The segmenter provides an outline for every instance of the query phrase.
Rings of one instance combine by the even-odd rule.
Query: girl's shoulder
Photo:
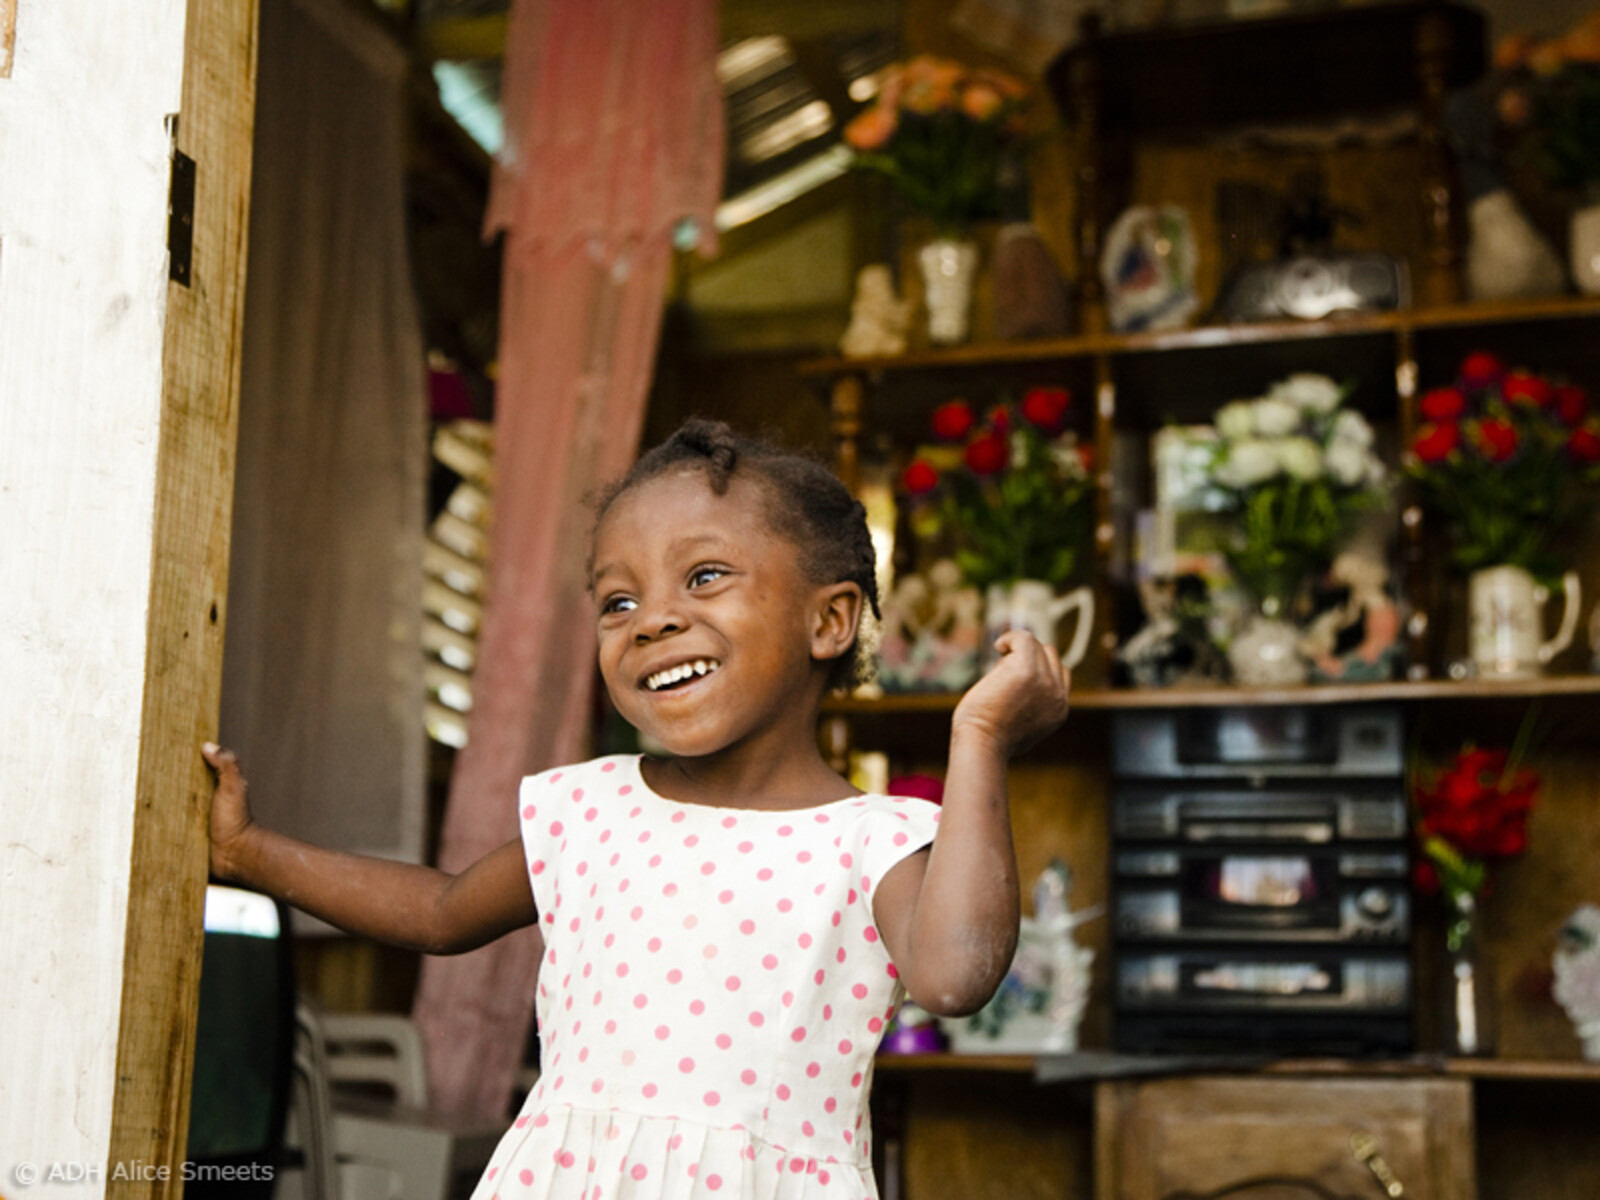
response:
[[[628,786],[628,781],[637,780],[639,755],[616,754],[551,768],[523,777],[520,784],[522,793],[559,788],[569,789],[595,783]]]

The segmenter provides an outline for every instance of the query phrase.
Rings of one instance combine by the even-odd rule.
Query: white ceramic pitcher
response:
[[[1077,618],[1071,643],[1062,654],[1063,663],[1070,670],[1084,658],[1093,629],[1094,603],[1092,589],[1082,586],[1057,597],[1052,586],[1044,581],[1023,579],[990,585],[986,592],[985,621],[986,632],[984,665],[986,670],[999,658],[993,648],[995,639],[1012,628],[1027,630],[1045,645],[1058,647],[1056,626],[1065,615],[1076,612]]]
[[[1480,679],[1517,679],[1537,676],[1555,655],[1571,644],[1579,619],[1580,585],[1576,572],[1567,572],[1563,578],[1565,606],[1558,630],[1552,638],[1543,640],[1544,608],[1550,592],[1521,567],[1499,566],[1473,572],[1469,580],[1469,650]]]

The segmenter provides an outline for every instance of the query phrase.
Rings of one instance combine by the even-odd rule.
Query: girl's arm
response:
[[[913,1001],[936,1015],[955,1016],[973,1013],[989,1000],[1011,966],[1018,936],[1020,901],[1006,785],[1008,759],[1061,724],[1067,714],[1069,677],[1058,655],[1027,634],[1011,632],[998,639],[1002,661],[969,691],[955,710],[939,830],[931,849],[908,857],[884,875],[874,899],[874,915],[888,951]]]
[[[474,949],[513,930],[536,922],[537,914],[520,841],[509,841],[456,876],[427,867],[327,850],[274,832],[253,820],[246,799],[246,784],[234,753],[208,742],[201,751],[219,775],[211,808],[212,873],[265,892],[353,934],[431,954],[452,954]]]

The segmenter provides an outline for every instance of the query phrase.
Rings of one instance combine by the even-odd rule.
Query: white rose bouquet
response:
[[[1381,502],[1387,491],[1385,467],[1373,451],[1374,432],[1361,413],[1342,407],[1349,391],[1324,375],[1300,373],[1277,382],[1261,397],[1230,402],[1217,411],[1209,477],[1236,521],[1223,551],[1237,580],[1253,594],[1266,616],[1285,615],[1298,590],[1314,571],[1325,569],[1350,533],[1359,513]]]

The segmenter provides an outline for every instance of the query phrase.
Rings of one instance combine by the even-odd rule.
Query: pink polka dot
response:
[[[728,991],[733,992],[738,991],[741,986],[741,981],[737,975],[731,975],[725,980],[725,985]]]
[[[802,1042],[806,1035],[806,1029],[802,1026],[797,1026],[791,1033],[791,1039],[796,1042]]]
[[[845,962],[847,957],[846,951],[841,946],[836,953],[836,961],[841,964]]]
[[[680,823],[686,819],[686,813],[679,811],[673,814],[671,818],[673,823]]]
[[[552,837],[558,837],[562,834],[564,827],[560,821],[556,821],[551,823],[549,828],[549,832]]]
[[[791,1173],[800,1173],[804,1171],[805,1167],[805,1160],[797,1156],[792,1158],[789,1165]]]
[[[714,1107],[720,1104],[720,1095],[714,1091],[708,1091],[703,1098],[705,1104],[709,1107]]]
[[[530,1170],[525,1168],[519,1172],[518,1179],[525,1186],[531,1186],[534,1181],[534,1173]]]
[[[778,836],[786,837],[791,836],[794,831],[792,826],[786,824],[778,827],[777,832]]]
[[[742,933],[748,935],[753,934],[755,930],[755,923],[749,919],[745,919],[740,924],[739,928]]]
[[[857,982],[851,989],[853,996],[858,999],[865,999],[868,993],[867,985]]]
[[[741,1073],[741,1081],[748,1086],[753,1085],[757,1079],[757,1073],[752,1069],[746,1068]]]
[[[890,978],[898,978],[898,973],[897,969],[893,963],[887,964],[886,972]]]
[[[778,911],[786,913],[792,910],[793,906],[793,901],[787,898],[783,898],[778,901],[777,905]]]
[[[794,993],[791,991],[787,991],[782,994],[781,1001],[784,1007],[791,1007],[794,1001]]]
[[[558,1154],[556,1162],[563,1168],[570,1168],[576,1163],[575,1155],[569,1151],[562,1151]]]
[[[561,779],[564,772],[560,771],[554,771],[549,777],[548,783],[553,784]]]
[[[842,919],[842,915],[839,911],[835,911],[832,915],[831,922],[834,927],[838,927],[841,923]]]
[[[655,1037],[659,1040],[666,1040],[670,1035],[670,1029],[665,1025],[659,1025],[655,1031]]]
[[[616,968],[616,973],[619,978],[626,977],[629,972],[629,968],[627,963],[619,963]]]
[[[749,841],[743,841],[738,844],[737,848],[740,853],[750,853],[754,848],[754,844]]]
[[[591,1092],[598,1095],[603,1089],[604,1085],[602,1080],[596,1078],[591,1085]]]
[[[683,1134],[674,1134],[668,1141],[669,1149],[675,1150],[681,1147],[683,1139]]]
[[[616,764],[610,760],[602,764],[601,769],[603,773],[608,773],[614,770]]]
[[[852,1042],[848,1039],[842,1039],[838,1045],[838,1050],[841,1055],[846,1055],[850,1054],[853,1048]]]
[[[533,820],[536,816],[536,807],[530,804],[524,807],[521,814],[523,819],[528,820]]]
[[[883,1021],[879,1018],[875,1017],[869,1020],[868,1025],[869,1032],[878,1033],[883,1027]]]
[[[779,1084],[776,1089],[775,1093],[780,1100],[787,1101],[791,1095],[791,1089],[785,1084]]]
[[[909,836],[903,832],[897,832],[892,839],[895,846],[904,846],[909,840]]]
[[[815,1133],[815,1128],[812,1122],[807,1120],[802,1122],[802,1133],[807,1137],[812,1137]]]
[[[659,866],[662,860],[660,855],[652,855],[647,864],[650,868],[655,868]]]
[[[813,939],[810,933],[802,932],[799,937],[798,942],[801,948],[808,948],[813,944]]]
[[[841,866],[846,869],[852,868],[853,862],[853,858],[848,852],[841,854],[839,861]]]
[[[574,801],[581,801],[584,795],[584,791],[582,787],[577,787],[572,790],[571,796]]]
[[[640,919],[643,911],[641,906],[636,906],[630,911],[630,916],[632,920],[636,921]]]
[[[732,1040],[730,1036],[725,1033],[721,1033],[715,1038],[716,1045],[721,1049],[726,1050],[731,1048]]]
[[[669,971],[666,977],[669,984],[678,984],[682,979],[682,974],[681,970],[674,968]]]
[[[657,1093],[658,1089],[656,1084],[652,1083],[646,1083],[642,1089],[642,1094],[647,1098],[653,1098]]]
[[[830,1175],[826,1170],[819,1170],[818,1177],[819,1184],[825,1186],[829,1183]]]
[[[779,961],[775,955],[770,954],[763,956],[762,964],[766,969],[771,970],[775,969],[779,965]]]
[[[691,834],[686,837],[683,842],[685,847],[692,848],[697,845],[700,840],[697,835]]]
[[[531,873],[536,876],[543,874],[547,865],[544,860],[535,860],[530,866]]]
[[[646,1166],[642,1164],[635,1164],[630,1172],[631,1177],[636,1181],[640,1181],[646,1178],[648,1174],[648,1170]]]
[[[661,949],[662,943],[660,938],[652,937],[647,943],[647,949],[651,952],[657,952]]]
[[[823,1010],[823,1016],[825,1021],[831,1021],[833,1016],[833,1009],[831,1004],[825,1004]]]
[[[818,986],[822,985],[826,977],[825,973],[822,969],[818,969],[814,974],[814,981]]]
[[[663,889],[663,895],[669,897],[676,895],[678,890],[677,884],[669,882]]]
[[[616,1022],[613,1020],[607,1020],[605,1027],[605,1032],[610,1035],[615,1033],[617,1026]]]
[[[637,840],[641,844],[647,843],[650,839],[650,832],[647,830],[640,833]]]
[[[837,1099],[831,1096],[824,1101],[824,1110],[831,1114],[837,1110]]]
[[[706,1006],[703,1001],[696,999],[689,1006],[690,1013],[697,1016],[703,1014]]]
[[[584,814],[584,819],[587,821],[594,821],[598,815],[598,809],[594,807],[589,807]]]
[[[698,917],[693,914],[690,914],[683,919],[683,927],[691,930],[697,926],[698,922]]]
[[[852,1087],[859,1087],[863,1079],[862,1073],[858,1072],[852,1075],[851,1084]]]
[[[706,1177],[705,1184],[708,1190],[715,1191],[720,1189],[723,1181],[719,1175],[713,1173]]]
[[[731,903],[734,898],[734,893],[730,890],[723,890],[719,895],[718,899],[721,903],[726,904]]]
[[[641,993],[634,997],[633,1004],[636,1009],[643,1009],[648,1003],[648,999],[645,994]]]
[[[820,1074],[821,1069],[819,1063],[811,1062],[806,1067],[806,1074],[809,1078],[816,1079]]]
[[[632,789],[631,785],[623,785],[618,789],[617,796],[626,796],[632,793]],[[630,815],[636,815],[641,810],[636,807]]]
[[[876,943],[879,939],[879,934],[875,927],[869,925],[864,929],[863,934],[864,939],[870,943]]]
[[[707,960],[714,959],[719,953],[718,947],[714,944],[707,944],[703,949],[702,954]]]
[[[769,868],[763,868],[757,872],[757,878],[762,881],[769,881],[773,876],[773,871]]]
[[[691,1073],[695,1068],[695,1064],[693,1059],[689,1057],[682,1058],[678,1065],[679,1070],[684,1073]]]
[[[749,1014],[749,1023],[754,1027],[761,1027],[764,1023],[764,1014],[754,1011]]]
[[[716,868],[714,863],[708,861],[702,864],[700,870],[703,875],[708,876],[714,873]]]
[[[798,862],[805,864],[811,862],[812,856],[810,851],[803,850],[796,855]]]

